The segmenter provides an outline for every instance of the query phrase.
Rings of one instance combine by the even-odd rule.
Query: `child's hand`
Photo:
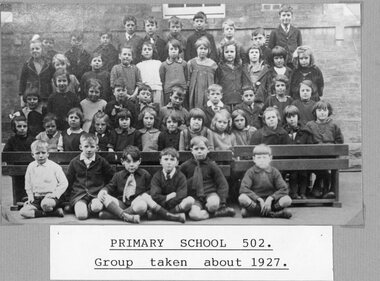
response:
[[[265,215],[266,215],[271,211],[271,207],[273,199],[273,198],[269,196],[266,200],[264,204],[264,206],[262,210],[262,214]]]
[[[99,190],[98,196],[97,196],[100,201],[103,202],[105,199],[107,194],[108,194],[106,190],[101,190],[100,192]]]
[[[33,202],[34,200],[34,196],[32,195],[28,195],[28,198],[26,202],[25,203],[25,204],[29,204]]]
[[[45,195],[45,198],[55,198],[55,196],[51,193],[49,193]]]
[[[264,201],[262,198],[259,198],[257,199],[260,205],[261,210],[263,210],[265,202]]]
[[[166,201],[168,201],[175,197],[176,197],[176,193],[174,192],[171,193],[166,196]]]

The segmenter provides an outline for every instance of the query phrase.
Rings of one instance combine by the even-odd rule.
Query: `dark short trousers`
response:
[[[35,196],[34,199],[34,201],[30,203],[32,205],[38,209],[38,210],[42,210],[41,205],[42,200],[46,197],[44,196]],[[55,204],[56,203],[54,208],[57,208],[59,206],[60,202],[60,200],[56,198],[49,198],[55,200]]]

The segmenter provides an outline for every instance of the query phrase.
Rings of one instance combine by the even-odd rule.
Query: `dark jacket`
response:
[[[290,144],[291,142],[287,132],[279,125],[278,125],[275,131],[266,126],[263,127],[255,132],[252,136],[250,143],[250,145],[256,145],[260,144],[273,145]]]

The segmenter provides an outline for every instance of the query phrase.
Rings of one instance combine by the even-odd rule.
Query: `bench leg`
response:
[[[23,176],[12,176],[12,183],[13,201],[13,205],[11,206],[11,210],[18,210],[19,208],[19,202],[22,202],[22,199],[27,196],[25,190],[25,177]]]
[[[332,188],[335,192],[335,201],[333,204],[334,207],[341,207],[342,205],[340,201],[339,203],[339,170],[331,170],[331,186]]]

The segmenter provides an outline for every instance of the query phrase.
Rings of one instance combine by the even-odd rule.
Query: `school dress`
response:
[[[102,88],[100,97],[105,100],[108,101],[111,99],[112,95],[112,90],[110,86],[110,73],[104,70],[92,70],[83,74],[80,84],[81,94],[81,100],[85,99],[87,97],[89,89],[86,86],[86,82],[90,79],[94,79],[98,80],[101,84]]]
[[[206,37],[209,41],[210,43],[209,58],[215,61],[217,61],[218,57],[217,56],[217,51],[215,41],[213,35],[212,35],[205,30],[199,31],[195,30],[193,34],[190,35],[187,39],[186,49],[185,54],[185,61],[189,61],[194,58],[197,57],[197,50],[195,46],[196,41],[202,37]]]
[[[119,53],[112,43],[110,43],[106,45],[101,44],[92,52],[101,54],[103,63],[103,65],[101,69],[105,71],[110,72],[113,66],[117,64],[119,59],[118,57]]]
[[[111,131],[109,138],[109,143],[106,147],[111,148],[115,151],[123,151],[124,148],[129,145],[140,147],[141,143],[139,140],[140,136],[139,132],[135,129],[133,128],[129,128],[126,130],[124,130],[120,128],[115,128],[115,129]]]
[[[246,124],[254,127],[257,129],[261,128],[262,127],[261,120],[261,116],[262,110],[258,105],[254,103],[251,105],[245,104],[247,103],[242,102],[242,103],[237,104],[234,109],[235,110],[239,109],[245,112],[247,118],[248,124]]]
[[[75,75],[79,82],[84,73],[91,70],[90,64],[91,62],[91,55],[84,49],[72,48],[65,52],[66,59],[67,57],[68,61],[69,59],[70,65],[67,70],[71,73]]]
[[[63,130],[67,128],[68,126],[66,119],[67,118],[67,114],[70,110],[71,109],[75,107],[80,107],[79,100],[76,94],[72,92],[66,92],[64,93],[53,93],[53,94],[49,96],[47,106],[47,112],[54,113],[57,117],[57,126],[58,130]]]
[[[66,130],[64,130],[61,132],[62,142],[62,147],[63,151],[80,151],[79,144],[80,146],[80,139],[81,135],[85,132],[82,130],[81,130],[77,133],[72,132],[70,128]]]
[[[92,123],[93,117],[98,111],[104,111],[105,107],[108,103],[103,99],[99,99],[98,101],[94,102],[93,102],[88,99],[85,99],[80,102],[80,106],[82,110],[84,118],[82,127],[84,131],[89,132]]]
[[[113,67],[110,74],[110,82],[111,88],[114,88],[114,84],[117,78],[122,78],[126,86],[127,92],[128,95],[132,95],[134,92],[137,86],[137,84],[142,82],[140,70],[134,65],[131,64],[127,66],[122,64],[118,64]]]
[[[297,99],[293,101],[292,105],[293,105],[297,107],[299,111],[299,121],[303,126],[306,125],[307,122],[312,121],[315,119],[314,115],[312,114],[312,110],[316,102],[312,100],[307,101],[299,100],[301,99]]]
[[[139,130],[140,134],[142,151],[158,151],[158,139],[160,132],[157,128],[145,129],[147,128],[143,128]]]
[[[290,95],[295,99],[300,99],[299,90],[299,84],[305,80],[309,80],[313,82],[315,89],[311,99],[315,101],[319,101],[321,96],[323,96],[324,82],[323,74],[320,69],[316,66],[307,67],[303,67],[299,66],[299,68],[294,70],[292,75],[292,79],[290,85]]]
[[[214,149],[215,151],[220,150],[232,150],[234,146],[236,146],[237,145],[236,140],[236,138],[234,134],[222,133],[220,133],[216,131],[212,131],[212,136],[214,145]]]
[[[242,130],[233,129],[232,132],[235,136],[236,140],[236,145],[249,145],[250,140],[252,136],[257,129],[254,127],[249,126],[247,127],[246,127]]]
[[[181,87],[186,90],[187,88],[187,82],[189,78],[188,69],[187,63],[181,58],[173,61],[168,58],[168,59],[161,64],[159,71],[161,81],[163,86],[164,98],[164,104],[167,104],[169,101],[169,95],[172,91],[172,88],[177,85]]]
[[[50,138],[46,133],[46,131],[43,131],[36,136],[36,140],[42,140],[47,142],[48,144],[48,152],[56,152],[58,151],[57,146],[58,148],[58,142],[62,132],[58,131],[52,136]]]
[[[156,60],[150,59],[152,60],[148,60],[142,61],[136,65],[139,70],[140,70],[141,76],[142,81],[150,86],[153,92],[153,98],[154,102],[158,102],[162,105],[162,84],[159,71],[162,63],[158,60]]]
[[[218,67],[216,63],[211,59],[206,59],[201,64],[198,58],[193,58],[188,63],[188,68],[190,80],[189,89],[189,108],[193,108],[196,107],[200,108],[206,105],[207,99],[207,90],[210,85],[214,84],[215,77],[215,73]]]
[[[340,128],[331,118],[329,118],[323,123],[318,123],[315,121],[311,121],[306,124],[305,128],[311,132],[313,136],[313,142],[316,143],[322,143],[343,144],[344,142],[344,138]]]
[[[171,147],[176,148],[174,149],[179,150],[180,134],[181,131],[179,130],[174,131],[176,132],[170,132],[166,129],[162,131],[161,131],[158,137],[157,144],[158,142],[158,151],[160,151],[164,149],[164,148]]]
[[[271,145],[290,144],[290,139],[287,132],[286,132],[279,124],[275,130],[273,130],[266,126],[263,127],[258,130],[253,134],[251,139],[250,141],[250,145],[255,145],[262,144]]]

